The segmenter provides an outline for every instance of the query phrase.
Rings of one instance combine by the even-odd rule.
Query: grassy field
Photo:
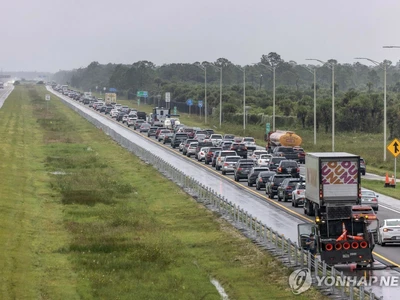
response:
[[[0,299],[220,299],[221,297],[210,282],[211,277],[217,279],[225,289],[231,299],[324,299],[322,295],[313,290],[299,296],[293,296],[287,284],[288,270],[266,253],[260,250],[231,226],[197,203],[175,185],[111,140],[105,135],[53,97],[47,111],[44,99],[44,87],[18,86],[0,111],[0,129],[2,160],[0,164],[1,180],[0,241],[3,247],[1,254]]]

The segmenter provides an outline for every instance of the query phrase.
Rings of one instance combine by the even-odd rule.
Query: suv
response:
[[[148,137],[155,136],[156,130],[157,132],[158,127],[152,126],[147,133],[147,135]]]
[[[216,159],[216,164],[215,166],[216,170],[220,170],[224,162],[226,156],[237,156],[237,153],[234,151],[228,150],[224,150],[220,152],[217,158]]]
[[[276,174],[272,176],[271,176],[266,184],[266,193],[272,200],[276,194],[277,196],[278,187],[280,186],[284,179],[289,178],[291,178],[291,175],[287,174]]]
[[[269,179],[272,176],[276,174],[274,171],[261,171],[263,172],[259,172],[259,173],[256,180],[256,189],[259,190],[266,187],[266,183]]]
[[[247,158],[247,148],[245,144],[241,143],[233,143],[230,149],[236,151],[238,155],[242,157],[243,158]]]
[[[277,191],[277,195],[278,201],[284,200],[282,201],[287,202],[288,199],[292,199],[292,194],[298,182],[299,184],[300,180],[301,179],[295,178],[286,178],[288,179],[284,179],[281,184],[278,188]]]
[[[292,175],[292,177],[296,178],[300,178],[300,169],[298,166],[297,162],[294,160],[281,160],[276,170],[277,173],[284,174],[288,174]]]
[[[248,176],[250,172],[254,167],[254,161],[251,159],[240,159],[236,164],[234,168],[235,172],[234,173],[234,178],[236,182],[240,181],[240,179],[248,179]]]
[[[228,156],[226,157],[221,169],[222,169],[222,174],[225,175],[225,174],[230,172],[234,172],[234,168],[236,164],[240,159],[242,157],[238,156]]]
[[[215,146],[219,144],[222,140],[222,135],[218,134],[211,134],[209,138],[213,144]]]
[[[305,164],[305,152],[303,148],[299,147],[293,147],[293,150],[297,153],[298,157],[298,162],[301,164]]]
[[[189,157],[192,155],[195,155],[195,153],[198,142],[192,142],[188,145],[190,146],[188,147],[186,152],[186,156]]]
[[[263,171],[269,171],[269,168],[267,167],[253,167],[250,172],[248,176],[248,186],[252,187],[254,183],[255,185],[259,173]]]
[[[206,165],[208,165],[211,161],[212,163],[213,157],[216,151],[218,151],[223,150],[219,147],[210,147],[209,149],[208,147],[208,152],[206,153],[205,158],[204,160]]]
[[[289,160],[296,160],[298,159],[298,155],[297,152],[294,151],[293,147],[292,147],[279,146],[274,148],[272,154],[273,156],[284,157]]]
[[[201,148],[208,147],[213,147],[213,146],[212,142],[206,142],[202,141],[201,143],[199,140],[198,145],[195,152],[195,156],[197,157],[199,152]]]
[[[276,171],[276,170],[279,165],[280,161],[285,160],[287,159],[283,157],[271,157],[271,159],[270,160],[266,166],[272,171]]]
[[[246,145],[247,149],[252,151],[256,150],[256,148],[255,139],[252,137],[244,137],[242,142]]]
[[[185,155],[187,154],[187,150],[190,144],[190,143],[194,142],[198,142],[197,141],[196,139],[187,139],[184,141],[183,142],[182,154]]]
[[[366,173],[366,166],[365,161],[364,159],[360,157],[360,173],[363,175],[367,174]]]
[[[188,134],[186,133],[182,133],[179,132],[175,133],[173,137],[172,136],[171,145],[172,148],[176,148],[180,143],[188,138]]]

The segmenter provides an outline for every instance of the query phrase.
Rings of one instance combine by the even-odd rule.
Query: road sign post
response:
[[[270,131],[270,123],[266,123],[266,135],[268,135]]]
[[[395,160],[394,163],[394,180],[396,186],[397,175],[396,173],[397,161],[397,157],[400,153],[400,141],[396,138],[387,146],[387,150],[393,155]]]
[[[166,92],[165,95],[165,99],[167,109],[168,108],[170,108],[170,92]]]
[[[202,116],[202,112],[203,102],[202,100],[198,100],[198,106],[200,110],[200,120]]]
[[[189,107],[189,116],[191,113],[191,107],[193,104],[193,100],[192,99],[188,99],[186,102],[186,103]]]

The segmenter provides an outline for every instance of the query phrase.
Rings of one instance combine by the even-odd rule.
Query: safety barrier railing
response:
[[[266,225],[243,209],[208,187],[204,185],[192,177],[190,177],[180,170],[159,157],[130,140],[124,137],[95,118],[81,110],[64,99],[60,96],[64,103],[78,113],[135,155],[145,162],[151,165],[169,179],[177,184],[198,201],[202,203],[208,208],[219,213],[223,217],[234,226],[239,229],[256,244],[267,250],[289,268],[296,269],[305,269],[312,270],[310,273],[314,287],[317,282],[316,277],[331,276],[334,278],[340,277],[341,283],[346,282],[346,278],[343,273],[321,261],[317,257],[313,257],[310,252],[303,249],[297,243],[285,238],[285,237]],[[366,300],[382,299],[374,295],[371,288],[368,292],[364,285],[354,285],[354,283],[347,284],[338,286],[335,284],[327,286],[316,286],[322,292],[328,295],[334,295],[351,300],[355,299]]]

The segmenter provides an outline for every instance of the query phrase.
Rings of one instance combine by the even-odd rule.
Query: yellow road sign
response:
[[[392,154],[395,158],[400,154],[400,142],[396,137],[387,147],[387,148]]]

